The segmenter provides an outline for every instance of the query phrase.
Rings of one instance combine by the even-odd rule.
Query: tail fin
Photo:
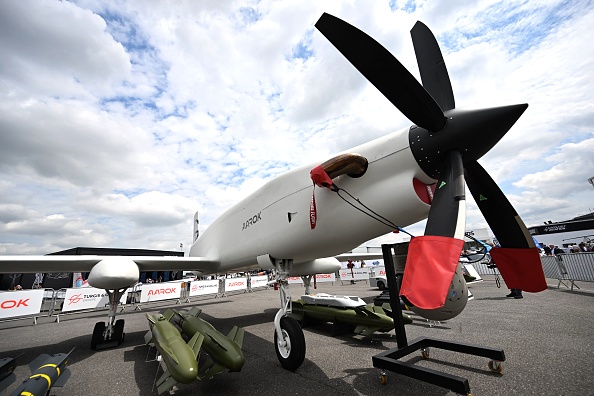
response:
[[[197,317],[201,314],[202,310],[199,308],[197,307],[193,307],[185,313],[188,315]]]
[[[171,321],[171,319],[176,313],[175,311],[171,309],[167,309],[162,315],[166,318],[167,321]]]
[[[217,363],[209,356],[208,356],[207,360],[203,366],[205,371],[204,372],[201,378],[208,379],[212,378],[215,375],[220,373],[225,370],[225,367]]]
[[[171,376],[169,371],[165,371],[162,376],[158,379],[156,383],[157,385],[157,393],[160,395],[165,392],[169,390],[173,387],[178,384],[177,380],[176,380],[172,377]]]
[[[233,328],[227,336],[230,339],[237,343],[240,348],[242,348],[242,345],[245,331],[244,330],[244,329],[237,326],[234,326]]]
[[[196,357],[197,358],[203,342],[204,338],[204,337],[201,333],[197,332],[194,335],[187,344],[193,350],[195,358]]]

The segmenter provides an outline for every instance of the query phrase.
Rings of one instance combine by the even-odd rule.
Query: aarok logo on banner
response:
[[[151,290],[148,291],[148,296],[162,295],[166,295],[170,294],[177,293],[177,288],[175,287],[170,287],[172,288],[167,288]]]
[[[16,308],[24,306],[24,307],[28,307],[29,298],[25,299],[13,300],[6,300],[1,302],[0,304],[0,308],[3,309],[7,309]]]

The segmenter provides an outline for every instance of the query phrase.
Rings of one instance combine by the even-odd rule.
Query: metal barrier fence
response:
[[[581,253],[576,253],[562,254],[558,256],[558,264],[561,272],[567,274],[567,278],[571,283],[571,290],[575,287],[580,288],[574,284],[574,281],[594,282],[594,252],[583,252]]]
[[[557,256],[541,256],[541,262],[545,278],[558,279],[558,284],[557,289],[562,284],[572,290],[579,287],[573,282],[577,281],[594,282],[594,252],[581,252],[579,253],[573,253],[561,254]],[[500,275],[499,271],[495,268],[489,268],[489,259],[487,257],[479,262],[472,262],[473,266],[480,275]],[[569,287],[566,283],[570,283]]]

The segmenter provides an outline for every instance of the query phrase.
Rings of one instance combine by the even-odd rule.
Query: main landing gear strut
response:
[[[292,265],[292,260],[280,260],[274,259],[274,265],[277,271],[276,279],[280,290],[281,308],[277,313],[274,320],[275,331],[274,338],[274,342],[277,356],[283,368],[292,371],[296,370],[304,361],[306,349],[306,345],[304,335],[300,325],[294,318],[287,316],[291,311],[291,298],[287,278]]]
[[[125,336],[124,329],[124,319],[115,320],[118,305],[122,295],[126,290],[126,288],[122,289],[106,290],[109,298],[109,311],[108,322],[97,322],[94,328],[91,341],[91,349],[105,349],[118,346],[123,341]]]

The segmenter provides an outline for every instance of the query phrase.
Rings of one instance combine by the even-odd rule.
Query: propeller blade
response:
[[[440,48],[431,30],[422,22],[418,21],[411,31],[411,35],[423,86],[441,108],[443,112],[455,108],[455,101],[450,79]]]
[[[422,309],[436,309],[444,306],[459,260],[461,251],[464,243],[463,239],[465,230],[465,197],[464,174],[462,156],[458,150],[451,150],[447,154],[437,185],[429,214],[424,236],[412,238],[408,250],[408,254],[400,294],[415,306]]]
[[[526,227],[516,211],[498,186],[480,164],[476,161],[471,161],[465,165],[465,172],[466,182],[473,197],[483,215],[501,246],[507,248],[534,248],[535,244]]]
[[[469,161],[465,167],[465,172],[467,184],[471,193],[502,248],[491,248],[490,253],[508,287],[530,292],[539,292],[547,289],[547,285],[538,250],[524,223],[501,190],[480,164],[475,161]]]
[[[438,131],[442,129],[446,121],[443,112],[433,98],[398,60],[391,53],[375,40],[362,31],[342,20],[329,14],[324,13],[317,22],[315,26],[357,69],[362,74],[395,106],[410,120],[417,125],[431,131]]]
[[[444,162],[443,168],[438,179],[425,230],[425,235],[451,237],[459,239],[463,239],[465,230],[465,198],[464,171],[462,157],[461,153],[456,150],[450,150]]]

